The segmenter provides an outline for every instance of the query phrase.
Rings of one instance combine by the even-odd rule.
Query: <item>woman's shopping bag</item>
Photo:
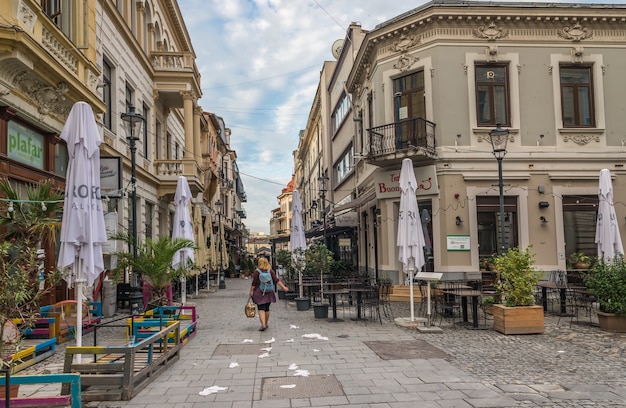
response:
[[[245,306],[244,310],[246,317],[250,318],[254,318],[256,314],[256,307],[250,296]]]

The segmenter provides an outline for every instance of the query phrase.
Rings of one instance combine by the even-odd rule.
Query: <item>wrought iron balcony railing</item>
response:
[[[424,154],[435,155],[435,128],[436,124],[427,120],[420,118],[413,118],[368,129],[370,147],[369,151],[372,158],[379,156],[406,150],[413,149],[423,150]]]

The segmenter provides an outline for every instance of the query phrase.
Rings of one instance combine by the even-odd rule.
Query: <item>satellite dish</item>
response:
[[[332,54],[335,59],[338,59],[341,53],[343,46],[344,40],[342,39],[338,39],[333,43],[331,48]]]

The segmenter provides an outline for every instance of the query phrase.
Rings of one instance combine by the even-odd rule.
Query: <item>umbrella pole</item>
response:
[[[199,280],[199,275],[196,275],[196,282],[195,289],[196,287],[195,296],[198,297]]]
[[[75,262],[77,273],[77,278],[75,282],[75,286],[76,308],[77,308],[76,315],[76,320],[75,339],[77,348],[82,346],[82,301],[83,279],[83,263],[79,255],[75,258]],[[82,354],[77,354],[76,359],[77,363],[81,363]]]
[[[428,327],[431,327],[431,283],[429,279],[427,282],[427,303],[428,301],[427,307]]]
[[[186,279],[183,275],[180,280],[181,284],[181,301],[182,305],[185,305],[186,303]]]
[[[303,298],[303,282],[302,271],[300,268],[299,273],[299,298]]]
[[[410,319],[412,323],[415,319],[414,318],[414,305],[413,280],[413,276],[414,274],[412,270],[410,271],[409,272],[410,292]]]

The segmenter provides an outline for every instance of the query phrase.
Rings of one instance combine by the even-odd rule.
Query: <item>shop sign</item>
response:
[[[470,235],[447,235],[447,251],[471,251],[470,242]]]
[[[100,180],[102,197],[117,198],[121,197],[121,162],[120,157],[116,157],[102,156],[100,159]]]
[[[340,227],[354,227],[358,226],[358,216],[357,212],[352,210],[335,216],[335,226]]]
[[[9,158],[39,169],[44,169],[44,136],[18,123],[12,121],[8,123],[8,147],[7,156]]]
[[[400,169],[393,171],[376,172],[375,177],[376,198],[398,198],[401,194],[401,189],[399,184],[400,174]],[[416,192],[416,196],[420,196],[438,194],[438,187],[436,169],[434,165],[414,168],[415,175],[418,186]]]

